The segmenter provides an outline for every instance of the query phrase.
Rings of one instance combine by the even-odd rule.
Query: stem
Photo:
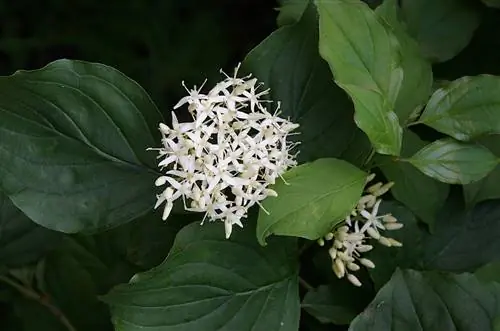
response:
[[[303,286],[306,290],[310,291],[314,290],[314,287],[312,286],[306,281],[301,277],[299,277],[299,284]]]
[[[26,297],[33,300],[38,302],[40,304],[45,307],[65,326],[68,331],[77,331],[76,329],[67,318],[60,309],[49,302],[48,298],[42,296],[30,288],[24,287],[20,284],[12,280],[5,276],[0,276],[0,281],[4,282],[17,290]]]

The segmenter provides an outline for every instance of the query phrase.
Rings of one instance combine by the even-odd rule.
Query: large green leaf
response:
[[[336,159],[319,159],[319,160],[296,167],[284,174],[284,180],[279,180],[272,188],[278,193],[278,197],[272,197],[263,201],[263,206],[268,212],[260,211],[257,223],[257,238],[261,244],[265,244],[265,239],[272,234],[300,237],[312,240],[318,239],[330,231],[334,226],[348,215],[358,201],[362,193],[367,175],[356,167],[342,160]]]
[[[479,136],[489,134],[496,134],[500,133],[500,77],[488,75],[483,75],[472,77],[463,77],[434,92],[419,120],[419,122],[423,123],[458,140],[467,141]]]
[[[431,91],[433,80],[433,75],[430,62],[424,58],[417,43],[413,38],[409,36],[399,17],[399,9],[397,0],[385,0],[380,6],[376,8],[376,13],[384,22],[390,26],[392,32],[398,39],[400,45],[401,57],[401,63],[404,73],[402,85],[396,100],[395,111],[402,125],[406,124],[417,111],[426,103]]]
[[[162,118],[144,90],[134,82],[116,70],[103,65],[77,61],[61,60],[35,71],[18,71],[14,75],[0,78],[0,157],[2,164],[0,171],[0,186],[17,206],[35,222],[51,229],[67,232],[89,231],[116,226],[136,218],[150,209],[155,199],[154,179],[155,155],[145,149],[159,143],[156,127]]]
[[[494,330],[493,327],[499,315],[500,297],[500,289],[496,286],[483,284],[472,275],[468,274],[457,275],[435,272],[419,272],[411,270],[396,270],[389,283],[382,288],[367,309],[354,320],[348,331],[385,331],[390,330],[453,331]]]
[[[452,58],[467,46],[480,22],[480,12],[478,7],[466,1],[460,0],[401,0],[401,14],[409,32],[418,42],[425,56],[433,61],[439,62],[443,62]]]
[[[245,70],[252,73],[262,81],[271,89],[271,98],[276,101],[281,101],[282,116],[289,117],[294,121],[300,124],[300,134],[297,138],[301,141],[299,159],[302,163],[324,157],[339,157],[349,146],[346,142],[352,140],[356,132],[356,127],[353,119],[353,107],[345,92],[333,83],[327,65],[321,58],[318,51],[318,32],[316,15],[312,4],[303,15],[299,22],[291,26],[282,27],[273,33],[247,55],[243,64]]]
[[[464,196],[466,202],[469,207],[471,207],[478,202],[489,199],[496,199],[500,198],[500,181],[500,165],[497,165],[495,169],[492,171],[484,178],[479,181],[463,186]],[[500,135],[493,135],[481,138],[478,142],[482,145],[486,147],[498,157],[500,157]]]
[[[486,148],[480,145],[472,143],[461,143],[450,138],[446,138],[434,142],[423,148],[410,158],[406,160],[428,176],[445,183],[454,184],[469,184],[485,177],[499,164],[499,159]]]
[[[485,5],[493,8],[500,8],[500,1],[498,0],[481,0]]]
[[[103,298],[111,307],[114,323],[117,330],[125,331],[144,330],[166,331],[201,330],[207,331],[216,330],[297,330],[299,319],[298,269],[297,262],[296,240],[291,238],[273,238],[267,247],[262,247],[256,242],[254,233],[255,229],[250,223],[244,229],[233,234],[230,240],[226,240],[219,224],[206,224],[202,226],[194,222],[180,231],[167,259],[158,267],[145,273],[136,275],[129,284],[120,285]]]
[[[355,122],[366,133],[376,150],[382,154],[399,155],[401,146],[402,132],[394,107],[403,78],[403,71],[400,65],[400,47],[396,38],[388,28],[380,22],[374,12],[364,2],[353,0],[340,0],[336,1],[315,1],[319,14],[319,28],[320,32],[319,43],[320,54],[329,64],[337,84],[349,94],[355,104]]]
[[[61,234],[42,227],[33,222],[14,206],[7,196],[0,192],[0,270],[2,267],[9,268],[15,268],[30,264],[35,262],[58,244],[60,240]]]
[[[432,226],[435,220],[436,213],[442,206],[448,194],[448,185],[439,182],[427,176],[410,164],[391,157],[379,155],[375,159],[380,169],[388,180],[396,182],[391,191],[392,195],[399,201],[406,205],[409,209],[425,222]],[[402,156],[405,157],[412,155],[422,148],[427,144],[411,131],[405,131],[403,142]]]

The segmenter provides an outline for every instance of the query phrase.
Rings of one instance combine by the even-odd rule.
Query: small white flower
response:
[[[324,245],[325,241],[333,241],[332,245],[329,249],[328,252],[332,260],[332,269],[338,278],[346,277],[354,286],[361,286],[360,280],[351,273],[360,270],[359,264],[367,268],[375,268],[375,264],[369,259],[362,257],[362,254],[372,250],[374,247],[366,242],[372,240],[376,240],[382,245],[389,247],[401,247],[403,244],[394,239],[383,236],[380,233],[386,230],[396,230],[402,228],[403,224],[399,223],[397,219],[390,214],[379,215],[379,208],[382,201],[379,197],[390,189],[395,184],[391,182],[386,184],[378,183],[370,186],[365,190],[367,194],[361,197],[356,206],[340,225],[320,239],[319,243]],[[374,175],[370,175],[365,183],[367,184],[373,179]]]
[[[287,138],[298,125],[278,116],[280,106],[271,114],[264,105],[270,102],[262,99],[270,90],[257,91],[262,84],[250,75],[242,78],[237,77],[239,64],[232,77],[221,71],[226,77],[223,81],[218,83],[206,94],[201,92],[206,81],[198,88],[189,89],[182,83],[188,93],[174,106],[174,110],[185,105],[194,119],[190,122],[180,123],[173,111],[171,128],[161,122],[162,148],[149,148],[158,152],[159,164],[165,175],[158,178],[155,184],[159,186],[168,185],[157,198],[156,208],[165,203],[163,220],[169,216],[175,200],[182,198],[186,210],[206,213],[204,219],[224,221],[226,237],[231,235],[233,225],[243,226],[242,219],[247,218],[248,209],[263,200],[269,196],[277,196],[276,192],[268,188],[288,169],[296,165],[295,156],[291,152],[299,144],[288,142]]]

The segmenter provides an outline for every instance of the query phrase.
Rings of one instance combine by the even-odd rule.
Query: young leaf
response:
[[[235,232],[229,240],[225,240],[219,224],[212,223],[201,226],[196,222],[182,229],[178,234],[167,259],[159,266],[145,273],[136,275],[129,284],[119,285],[103,298],[110,305],[116,329],[126,331],[153,329],[166,331],[201,330],[208,331],[223,330],[246,330],[252,327],[256,330],[297,330],[299,321],[298,267],[297,262],[296,240],[291,238],[273,238],[267,247],[262,247],[256,242],[254,234],[255,228],[248,223],[243,230]]]
[[[316,1],[319,17],[319,28],[320,32],[319,43],[320,54],[329,64],[337,84],[345,90],[353,100],[355,107],[355,122],[367,135],[377,151],[382,154],[399,155],[401,146],[402,132],[394,107],[403,78],[403,72],[400,66],[400,51],[397,39],[377,18],[374,12],[364,2],[349,0],[339,0],[337,1]]]
[[[408,163],[386,156],[378,155],[375,160],[380,169],[387,178],[395,183],[391,190],[394,197],[405,205],[426,223],[432,226],[435,220],[437,211],[441,208],[448,195],[448,185],[439,182],[427,176]],[[406,131],[404,134],[402,154],[404,157],[412,155],[422,148],[427,144],[411,131]]]
[[[433,75],[430,62],[424,58],[417,43],[413,38],[409,36],[399,17],[399,9],[397,0],[385,0],[380,6],[376,8],[375,12],[384,23],[388,24],[392,32],[397,38],[400,44],[401,58],[401,66],[404,72],[402,84],[396,102],[394,110],[398,117],[402,125],[406,124],[413,113],[426,103],[431,92],[433,81]]]
[[[477,144],[467,143],[461,143],[452,139],[446,138],[433,142],[422,149],[410,158],[406,160],[425,174],[444,183],[455,184],[468,184],[483,178],[498,165],[498,158],[494,155],[486,148]]]
[[[500,165],[496,165],[498,166],[485,177],[479,181],[463,186],[464,197],[467,205],[472,208],[478,202],[490,199],[496,199],[500,198],[500,181]],[[493,135],[481,138],[478,142],[482,145],[486,147],[498,157],[500,157],[500,135]]]
[[[323,157],[339,157],[349,146],[346,142],[352,140],[357,128],[352,119],[353,115],[353,107],[345,92],[333,83],[327,65],[320,56],[318,50],[318,33],[316,13],[311,4],[304,13],[297,24],[280,28],[263,41],[247,55],[243,63],[243,67],[264,82],[266,87],[271,88],[271,98],[281,102],[282,117],[289,117],[295,122],[300,124],[300,133],[298,137],[301,142],[299,158],[299,162],[307,162]]]
[[[160,143],[156,128],[161,117],[155,106],[141,87],[115,69],[99,64],[78,61],[58,60],[41,69],[33,71],[18,71],[14,75],[0,78],[1,97],[0,102],[0,157],[2,164],[0,171],[0,187],[23,212],[35,222],[48,228],[64,232],[91,231],[116,226],[136,218],[151,209],[155,199],[155,155],[145,149]]]
[[[309,0],[281,0],[280,2],[279,13],[277,18],[277,22],[278,26],[282,26],[291,24],[295,23],[299,21],[302,15],[308,6]]]
[[[489,75],[481,75],[473,77],[463,77],[440,89],[434,92],[419,120],[419,122],[423,123],[458,140],[467,141],[482,135],[500,133],[500,77]]]
[[[435,62],[443,62],[452,58],[465,48],[471,39],[480,22],[480,12],[478,7],[461,0],[400,0],[401,14],[409,33],[416,39],[426,57]]]
[[[336,159],[320,159],[311,163],[303,164],[285,173],[283,177],[286,182],[280,180],[272,188],[278,193],[278,197],[272,197],[263,201],[263,206],[268,213],[260,210],[257,222],[257,237],[260,243],[264,245],[266,238],[272,234],[301,237],[312,240],[318,239],[327,233],[339,222],[347,216],[358,201],[365,185],[366,174],[354,166],[342,160]]]
[[[425,330],[453,331],[458,330],[492,330],[492,326],[499,313],[500,289],[495,286],[483,284],[471,274],[456,275],[436,272],[419,272],[411,270],[402,270],[398,269],[391,278],[390,282],[383,287],[369,306],[351,324],[349,331]]]
[[[7,196],[0,192],[0,267],[11,268],[21,267],[35,262],[58,244],[61,238],[61,234],[42,227],[33,222],[14,206]]]

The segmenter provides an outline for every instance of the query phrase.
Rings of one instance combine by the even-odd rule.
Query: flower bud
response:
[[[364,253],[369,251],[373,249],[373,246],[371,245],[361,245],[359,246],[358,246],[356,250],[361,253]]]
[[[318,245],[322,247],[323,246],[325,245],[324,239],[323,238],[319,238],[317,241]]]
[[[392,238],[387,238],[391,244],[392,246],[397,247],[402,247],[403,245],[402,243]]]
[[[338,251],[337,254],[338,258],[339,258],[346,262],[353,262],[354,260],[355,259],[344,252],[340,251]]]
[[[349,274],[348,273],[347,278],[354,286],[360,287],[362,285],[358,278],[355,276],[351,274]]]
[[[332,260],[335,260],[337,256],[337,250],[333,247],[331,247],[328,251],[329,254]]]
[[[383,222],[386,223],[396,223],[397,221],[397,220],[394,216],[390,214],[387,214],[383,216]]]
[[[391,241],[387,238],[382,236],[380,236],[379,240],[378,238],[379,243],[385,246],[389,247],[393,246],[392,245]]]
[[[338,258],[336,258],[333,263],[332,268],[335,274],[338,278],[341,278],[345,276],[345,267],[343,262]]]
[[[372,194],[378,191],[383,185],[382,181],[377,183],[372,185],[366,189],[366,191]]]
[[[358,271],[360,268],[360,266],[352,262],[348,263],[346,264],[348,265],[346,265],[349,270],[354,271]]]
[[[381,236],[378,231],[371,227],[369,227],[366,231],[370,237],[371,237],[376,240],[380,240],[378,239],[381,238]]]
[[[368,268],[375,268],[375,264],[370,260],[366,258],[362,258],[358,260],[361,264]]]
[[[394,182],[389,182],[381,187],[380,189],[375,192],[374,191],[374,195],[378,197],[388,192],[390,188],[394,185]]]
[[[403,226],[403,224],[401,223],[388,223],[384,225],[385,229],[388,230],[397,230],[402,228]]]
[[[329,241],[333,239],[334,238],[334,234],[330,232],[328,233],[324,236],[325,241],[326,240]]]

